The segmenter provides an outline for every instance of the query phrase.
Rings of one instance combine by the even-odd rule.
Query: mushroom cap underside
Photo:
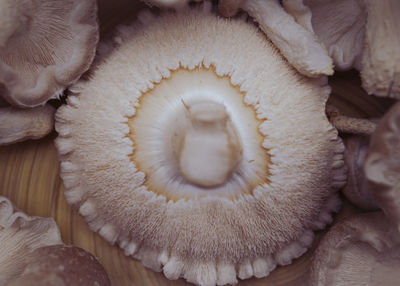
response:
[[[335,129],[326,118],[325,105],[330,89],[323,81],[303,77],[287,64],[275,48],[255,26],[240,19],[223,19],[216,16],[205,9],[188,9],[175,14],[166,13],[155,18],[148,13],[139,18],[145,21],[128,27],[121,27],[113,45],[118,45],[100,64],[90,80],[76,85],[73,90],[80,95],[68,97],[68,105],[62,106],[56,114],[56,130],[60,133],[56,141],[67,198],[84,216],[92,230],[97,231],[111,243],[118,243],[128,255],[141,259],[143,264],[165,274],[170,280],[182,277],[191,282],[203,285],[234,283],[237,275],[241,279],[266,276],[277,264],[284,265],[305,252],[312,242],[312,230],[321,228],[331,220],[330,213],[338,209],[339,202],[334,192],[346,182],[343,158],[343,145]],[[212,163],[216,156],[221,159]]]
[[[4,43],[0,47],[0,93],[10,104],[22,107],[30,107],[42,105],[49,99],[59,96],[66,87],[76,81],[89,67],[94,57],[98,40],[97,7],[96,1],[92,0],[46,1],[47,0],[27,1],[22,0],[18,1],[5,1],[5,7],[14,12],[16,20]],[[8,28],[4,25],[3,30]],[[15,9],[16,5],[20,9]]]

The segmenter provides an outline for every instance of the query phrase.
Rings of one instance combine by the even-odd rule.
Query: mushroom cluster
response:
[[[134,23],[119,27],[112,41],[103,41],[93,65],[98,38],[97,5],[96,0],[2,0],[0,4],[0,145],[39,138],[50,132],[54,124],[59,137],[55,140],[67,202],[84,217],[90,228],[112,244],[118,244],[126,255],[140,260],[146,267],[163,272],[168,279],[182,278],[198,285],[236,284],[241,279],[265,277],[279,265],[287,265],[311,248],[315,230],[324,229],[341,206],[337,193],[340,188],[348,200],[362,209],[384,211],[353,216],[337,223],[323,238],[314,256],[310,277],[310,285],[397,285],[400,256],[400,167],[400,103],[395,104],[383,118],[353,118],[327,101],[331,92],[327,77],[336,70],[359,69],[366,93],[400,99],[400,42],[399,1],[393,0],[220,0],[216,6],[207,1],[169,0],[142,0],[154,9],[139,12]],[[34,279],[44,285],[109,285],[110,281],[95,258],[81,249],[63,245],[56,224],[50,219],[30,217],[16,210],[6,198],[0,197],[0,285],[29,285]],[[67,87],[69,91],[66,101],[57,111],[48,101],[58,98]],[[89,76],[80,78],[91,67]]]
[[[60,286],[76,286],[80,285],[107,286],[111,285],[108,277],[104,269],[94,256],[80,248],[72,246],[67,246],[62,243],[59,230],[53,219],[49,218],[35,217],[31,217],[15,209],[11,202],[5,197],[0,196],[0,286],[20,286],[37,285]]]

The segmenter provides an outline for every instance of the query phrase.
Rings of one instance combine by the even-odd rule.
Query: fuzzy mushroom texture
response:
[[[347,70],[354,67],[361,72],[362,86],[369,94],[400,98],[400,41],[400,2],[396,0],[385,0],[381,1],[369,0],[300,0],[296,1],[282,1],[285,8],[296,20],[300,24],[310,31],[314,32],[327,48],[334,61],[336,70]]]
[[[31,217],[15,209],[11,202],[5,197],[0,196],[0,285],[3,286],[41,285],[46,286],[77,286],[81,285],[106,286],[111,285],[108,277],[104,269],[94,256],[80,248],[72,246],[63,245],[57,225],[52,218]]]
[[[343,158],[344,147],[335,128],[326,119],[325,106],[330,90],[325,81],[304,77],[291,67],[255,25],[242,19],[223,19],[211,12],[211,6],[206,4],[174,13],[163,13],[156,17],[146,13],[146,22],[120,28],[115,40],[119,45],[99,65],[89,81],[82,81],[73,88],[75,94],[56,112],[56,129],[59,134],[56,142],[67,201],[78,209],[91,228],[112,244],[116,243],[125,250],[125,254],[141,260],[144,265],[165,274],[168,279],[183,278],[198,285],[234,284],[239,279],[267,276],[277,265],[286,265],[306,251],[313,241],[313,230],[322,228],[331,221],[331,213],[341,205],[335,192],[347,182]]]
[[[311,268],[310,283],[311,286],[340,286],[355,285],[376,286],[380,285],[391,286],[397,286],[400,280],[400,234],[394,226],[385,216],[382,212],[359,214],[336,223],[321,241],[314,256]]]
[[[58,0],[54,1],[44,0],[2,0],[0,4],[0,16],[5,15],[0,21],[0,95],[13,105],[21,107],[32,107],[44,104],[48,99],[58,97],[66,87],[76,81],[89,67],[94,57],[98,38],[97,5],[95,0]]]
[[[48,105],[25,109],[21,109],[13,107],[8,107],[0,108],[0,146],[14,143],[29,139],[38,139],[43,137],[52,131],[54,127],[54,118],[55,108],[47,104]]]
[[[372,185],[371,189],[375,199],[379,205],[388,216],[397,226],[400,231],[400,101],[393,106],[380,122],[375,133],[372,135],[369,149],[364,165],[364,171],[367,178]]]
[[[314,34],[296,22],[292,16],[287,13],[281,5],[278,0],[221,0],[218,5],[220,13],[226,17],[230,17],[234,15],[241,9],[247,12],[259,25],[261,29],[278,48],[285,58],[301,73],[310,77],[318,77],[322,75],[333,75],[333,62],[324,45],[318,40]]]

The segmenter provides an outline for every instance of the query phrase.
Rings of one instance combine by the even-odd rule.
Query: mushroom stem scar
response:
[[[231,174],[238,165],[241,155],[241,150],[239,140],[224,106],[216,102],[204,101],[193,103],[187,110],[186,119],[188,120],[184,134],[180,135],[182,143],[177,145],[183,147],[178,150],[179,154],[179,165],[181,173],[186,180],[202,187],[214,187],[222,184],[228,180]]]

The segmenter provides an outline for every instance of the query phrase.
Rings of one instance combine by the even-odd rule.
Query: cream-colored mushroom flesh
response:
[[[111,243],[117,243],[125,250],[125,254],[140,259],[145,266],[164,273],[168,279],[182,278],[200,285],[220,285],[237,282],[237,278],[264,277],[278,265],[284,265],[305,252],[312,242],[312,230],[323,228],[331,219],[331,212],[337,210],[340,203],[334,192],[346,182],[343,158],[343,145],[336,131],[326,118],[325,105],[330,90],[324,81],[307,78],[301,75],[284,60],[277,50],[253,24],[240,19],[223,19],[210,12],[210,7],[206,5],[174,13],[164,13],[156,17],[148,13],[139,16],[145,23],[136,23],[129,27],[121,27],[114,43],[117,47],[101,63],[89,81],[79,83],[74,88],[76,95],[68,97],[68,103],[56,112],[56,129],[59,133],[56,143],[68,202],[77,207],[91,227]]]
[[[0,86],[1,94],[7,101],[16,106],[27,107],[42,105],[49,99],[60,95],[66,86],[76,81],[89,67],[93,59],[98,38],[97,11],[96,0],[58,0],[54,1],[42,0],[27,1],[23,0],[2,0],[0,4],[0,15],[7,15],[0,23],[4,22],[0,29]]]
[[[23,213],[15,210],[11,202],[4,197],[0,197],[0,283],[1,286],[6,285],[10,282],[18,277],[24,269],[26,256],[38,248],[62,243],[59,231],[57,226],[53,219],[37,217],[30,217]]]
[[[382,212],[359,214],[336,223],[320,242],[312,262],[310,281],[309,285],[314,286],[318,285],[325,286],[341,286],[354,285],[377,286],[383,285],[388,286],[395,286],[399,284],[400,278],[400,234]]]
[[[370,94],[374,94],[380,96],[387,96],[400,99],[400,16],[400,1],[394,0],[383,0],[379,1],[369,0],[364,0],[368,17],[366,25],[365,46],[362,58],[362,64],[361,75],[363,88]]]
[[[372,135],[369,149],[364,164],[364,170],[366,177],[371,183],[371,190],[378,204],[388,216],[397,226],[400,232],[400,102],[397,102],[385,115],[380,122],[375,133]]]
[[[367,19],[367,14],[365,10],[363,0],[305,0],[301,1],[285,1],[283,2],[288,12],[296,18],[296,21],[300,23],[309,30],[314,32],[320,41],[324,43],[334,61],[335,69],[340,70],[347,70],[353,67],[361,68],[361,58],[364,46],[365,26]],[[296,9],[298,5],[304,9]]]

